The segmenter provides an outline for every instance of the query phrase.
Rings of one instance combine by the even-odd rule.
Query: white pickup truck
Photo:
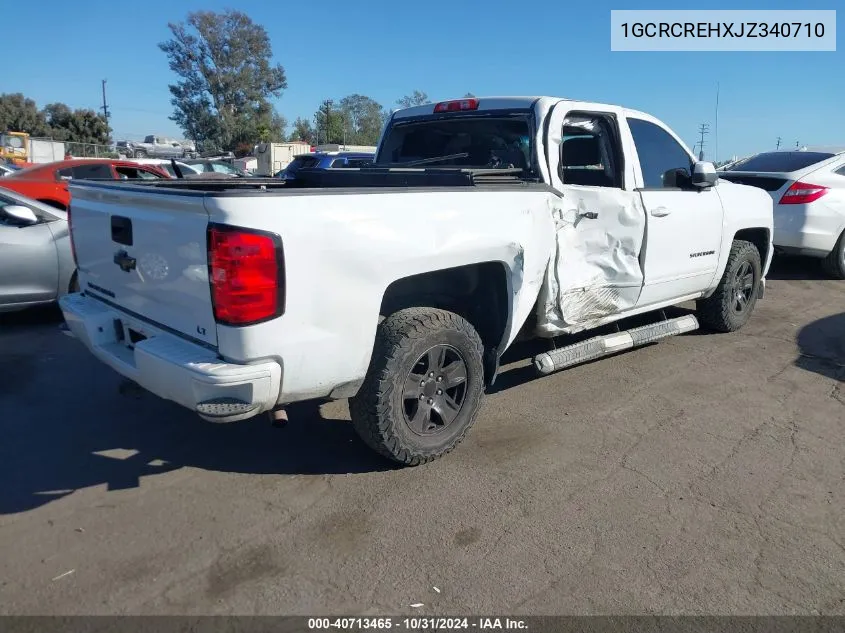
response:
[[[484,391],[494,381],[500,356],[519,337],[545,337],[556,343],[533,360],[542,374],[699,327],[726,332],[743,327],[762,293],[772,254],[772,199],[760,189],[718,180],[713,164],[698,162],[673,131],[650,115],[610,105],[543,97],[462,99],[395,111],[384,129],[373,168],[302,172],[293,184],[271,179],[72,182],[71,230],[82,292],[63,297],[60,304],[69,328],[99,359],[151,392],[185,406],[209,421],[234,421],[267,412],[271,417],[294,401],[349,398],[354,427],[369,446],[398,463],[417,465],[445,454],[463,438],[476,418]],[[585,339],[584,331],[691,300],[697,301],[697,312],[635,328]]]

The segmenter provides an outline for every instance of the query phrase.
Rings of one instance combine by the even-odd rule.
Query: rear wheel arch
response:
[[[451,311],[467,320],[478,332],[485,350],[485,381],[490,385],[498,367],[498,355],[510,327],[513,312],[510,273],[505,264],[499,261],[489,261],[417,274],[395,280],[385,290],[379,311],[380,319],[403,309],[418,307],[428,307]]]

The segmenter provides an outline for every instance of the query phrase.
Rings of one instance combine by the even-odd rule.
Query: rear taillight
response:
[[[284,278],[284,263],[281,239],[276,234],[221,225],[210,225],[208,231],[208,256],[209,278],[215,319],[219,324],[244,326],[270,320],[283,314],[285,301]]]
[[[75,268],[78,268],[78,262],[75,247],[73,232],[73,227],[71,209],[69,204],[66,211],[68,226],[68,231],[70,243],[71,252],[74,263]]]
[[[435,114],[436,113],[467,111],[477,110],[479,106],[479,100],[474,98],[465,99],[441,102],[436,104],[434,110]]]
[[[827,193],[828,187],[806,183],[798,181],[792,184],[783,195],[780,200],[780,204],[804,204],[812,202],[818,199]]]

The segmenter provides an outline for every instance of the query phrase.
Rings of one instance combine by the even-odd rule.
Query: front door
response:
[[[644,287],[638,305],[645,306],[689,295],[708,287],[717,269],[723,231],[723,208],[715,188],[699,189],[691,187],[689,183],[694,159],[672,134],[656,123],[639,118],[627,117],[639,161],[641,175],[639,191],[646,211],[647,241],[643,265]]]

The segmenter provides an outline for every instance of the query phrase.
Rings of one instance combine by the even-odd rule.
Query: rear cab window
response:
[[[293,175],[301,169],[307,169],[316,167],[321,159],[317,156],[301,155],[295,157],[287,166],[284,171],[287,175]]]
[[[485,168],[517,168],[525,170],[527,174],[536,175],[537,169],[533,145],[533,116],[531,110],[475,110],[468,112],[450,112],[395,120],[385,133],[375,165],[435,167]]]

